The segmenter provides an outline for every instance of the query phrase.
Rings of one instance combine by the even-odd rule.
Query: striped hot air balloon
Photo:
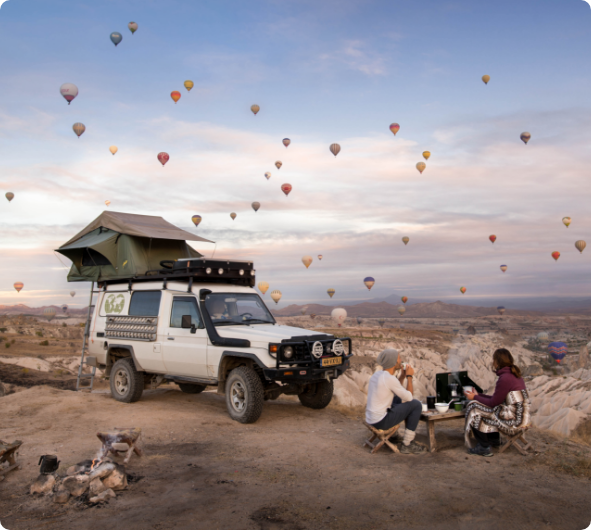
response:
[[[13,285],[14,288],[20,293],[20,292],[24,286],[24,283],[20,282],[15,282]]]
[[[171,97],[175,103],[176,104],[181,97],[181,93],[178,91],[172,91],[170,95],[171,95]]]
[[[365,277],[363,281],[368,290],[372,290],[371,289],[375,283],[375,279],[372,277]]]
[[[80,137],[85,131],[85,125],[79,122],[76,122],[72,127],[73,130],[78,137]]]
[[[265,295],[269,287],[269,284],[266,282],[259,282],[258,287],[262,294]]]
[[[286,148],[290,145],[291,141],[289,138],[284,138],[282,141],[283,144]]]
[[[579,240],[575,242],[575,247],[580,251],[581,255],[583,251],[586,247],[586,242],[583,240]]]
[[[560,363],[562,359],[566,356],[568,350],[567,345],[563,342],[551,342],[548,347],[548,351],[551,357],[558,363]]]
[[[56,313],[56,309],[53,307],[48,307],[43,310],[43,315],[50,321],[55,317]]]
[[[540,341],[545,341],[549,339],[549,336],[547,332],[543,331],[537,334],[537,339]]]
[[[400,129],[400,125],[397,123],[392,123],[389,127],[390,130],[395,136],[397,133]]]
[[[334,290],[336,289],[330,288],[327,290],[327,294],[328,294],[330,298],[332,298],[336,291]]]
[[[330,148],[331,153],[336,157],[339,153],[341,149],[340,145],[336,143],[332,143],[334,144],[331,144],[329,150]]]
[[[281,291],[277,290],[275,290],[271,292],[271,297],[276,304],[278,303],[282,296],[282,295]]]
[[[521,140],[527,145],[527,144],[531,138],[531,134],[528,132],[523,132],[520,136]]]
[[[507,265],[501,265],[500,268],[503,273],[506,272],[507,268],[508,268]]]

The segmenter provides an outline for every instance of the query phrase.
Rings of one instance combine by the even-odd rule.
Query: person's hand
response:
[[[406,371],[404,372],[406,376],[414,376],[415,372],[412,366],[408,365],[407,366]]]
[[[467,391],[465,393],[466,396],[470,401],[474,399],[477,394],[477,392],[475,391],[471,392]]]

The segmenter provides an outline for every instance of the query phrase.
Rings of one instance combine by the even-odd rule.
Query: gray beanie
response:
[[[391,348],[383,350],[378,356],[377,362],[385,371],[393,367],[397,364],[399,354],[396,349]]]

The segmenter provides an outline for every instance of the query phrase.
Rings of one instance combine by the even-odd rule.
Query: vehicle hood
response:
[[[252,343],[276,343],[297,336],[322,335],[330,336],[328,334],[316,331],[303,329],[302,328],[282,325],[262,324],[256,324],[247,326],[243,325],[226,327],[217,325],[216,330],[221,337],[232,338],[240,338],[248,340]]]

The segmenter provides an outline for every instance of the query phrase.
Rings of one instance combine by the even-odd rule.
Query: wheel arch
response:
[[[267,368],[257,356],[251,353],[230,351],[224,351],[221,356],[218,371],[218,379],[217,394],[225,394],[225,384],[229,373],[234,369],[240,366],[246,366],[256,370],[263,383],[265,380],[263,369]]]
[[[129,345],[113,344],[109,344],[107,354],[106,376],[110,376],[112,368],[116,361],[122,358],[131,357],[133,361],[137,371],[144,371],[139,362],[134,351],[133,346]]]

